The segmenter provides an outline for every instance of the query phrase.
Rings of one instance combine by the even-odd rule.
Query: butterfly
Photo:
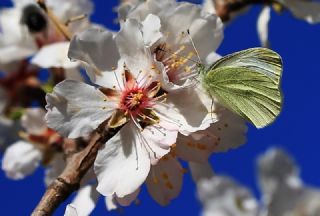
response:
[[[206,69],[203,64],[198,64],[198,70],[202,85],[206,91],[210,96],[215,98],[223,105],[253,124],[258,128],[262,128],[272,123],[277,117],[281,111],[283,97],[280,88],[280,83],[283,65],[281,57],[275,52],[266,48],[250,48],[225,56]]]

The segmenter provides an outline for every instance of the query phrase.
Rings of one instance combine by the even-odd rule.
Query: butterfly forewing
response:
[[[282,98],[279,86],[282,69],[282,62],[280,56],[276,53],[270,50],[263,48],[253,48],[229,55],[221,59],[212,66],[203,77],[203,85],[210,95],[215,96],[220,102],[233,111],[254,124],[256,127],[261,128],[273,122],[279,114],[281,110]]]
[[[222,58],[213,64],[210,68],[210,70],[217,68],[232,66],[233,67],[242,67],[251,68],[255,71],[266,75],[273,80],[279,84],[281,76],[282,68],[282,61],[280,56],[275,52],[269,49],[265,48],[251,48],[245,50],[233,53]]]

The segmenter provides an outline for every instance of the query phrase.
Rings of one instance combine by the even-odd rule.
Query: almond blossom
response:
[[[15,60],[22,60],[27,57],[33,55],[35,56],[31,59],[31,63],[43,68],[64,68],[66,71],[66,75],[70,78],[78,79],[81,78],[77,69],[79,65],[78,63],[70,61],[67,56],[69,45],[64,35],[56,28],[51,20],[43,10],[37,5],[35,0],[13,0],[14,7],[3,10],[8,11],[5,15],[6,20],[3,21],[4,29],[4,33],[3,38],[7,45],[2,49],[0,44],[0,50],[3,50],[3,58],[0,52],[0,66],[6,63],[6,71],[11,71],[14,69],[8,67],[13,64]],[[45,6],[51,10],[53,15],[57,18],[62,25],[69,23],[67,29],[72,33],[84,30],[85,29],[90,26],[89,17],[93,9],[93,3],[89,0],[59,1],[53,1],[49,0],[45,2]],[[70,23],[69,20],[83,15],[81,19]],[[32,47],[27,49],[24,47]],[[23,34],[23,37],[18,37]],[[14,54],[19,52],[19,55]],[[8,53],[10,50],[13,52]]]
[[[60,136],[52,130],[47,127],[44,121],[44,117],[45,113],[42,109],[38,108],[31,108],[26,110],[25,114],[22,116],[21,123],[26,132],[20,132],[20,136],[24,139],[16,142],[9,146],[5,152],[2,163],[2,168],[6,173],[9,178],[16,179],[21,179],[30,174],[38,167],[40,163],[47,165],[52,166],[51,162],[58,158],[53,153],[52,148],[58,148],[62,141]],[[57,159],[61,161],[57,165],[63,161],[61,159]],[[57,167],[51,167],[54,169]]]
[[[17,70],[19,66],[17,63],[35,53],[36,49],[36,45],[32,38],[29,34],[24,34],[27,32],[20,23],[20,18],[22,13],[21,10],[14,8],[8,8],[4,9],[1,9],[0,16],[0,72],[8,72]]]
[[[311,24],[315,24],[320,22],[320,3],[314,0],[277,0],[274,4],[274,8],[280,12],[283,10],[281,9],[286,9],[290,11],[294,16],[298,18],[306,21]],[[268,46],[268,28],[271,17],[271,7],[269,6],[264,6],[258,18],[257,23],[257,28],[259,37],[261,42],[263,46]]]
[[[320,214],[320,192],[319,188],[315,188],[305,185],[299,175],[299,170],[293,159],[282,149],[272,148],[258,158],[259,181],[261,189],[263,193],[263,202],[264,206],[262,215],[277,216],[295,216],[302,215],[311,216]]]
[[[86,39],[88,32],[79,35],[72,41],[69,54],[71,58],[78,59],[86,63],[91,70],[96,72],[101,69],[108,69],[108,65],[103,62],[104,54],[111,51],[104,43],[116,43],[117,46],[113,46],[121,57],[118,63],[118,68],[113,72],[102,72],[95,74],[93,81],[101,87],[96,88],[83,83],[67,80],[57,85],[52,94],[47,95],[48,107],[47,122],[50,127],[55,129],[63,135],[72,138],[88,135],[102,123],[110,118],[108,127],[118,127],[123,125],[119,133],[106,143],[99,152],[95,162],[95,169],[98,179],[98,185],[97,190],[105,196],[115,195],[120,198],[134,192],[145,180],[149,172],[151,164],[156,164],[161,157],[170,151],[170,146],[175,143],[179,131],[186,135],[202,128],[203,118],[207,116],[207,111],[201,104],[196,104],[197,115],[190,115],[185,107],[170,102],[170,95],[161,89],[161,85],[158,79],[161,67],[155,64],[153,58],[145,47],[139,23],[137,21],[128,19],[123,25],[121,30],[115,37],[98,29],[89,30],[98,34],[90,38],[98,41],[88,41],[93,44],[101,43],[103,46],[87,46]],[[99,48],[93,53],[92,48]],[[67,105],[67,109],[63,108]]]
[[[126,15],[127,18],[133,18],[142,22],[142,28],[145,44],[155,56],[156,60],[162,63],[165,67],[165,71],[162,75],[163,82],[162,83],[164,89],[169,91],[188,86],[193,86],[192,78],[196,77],[198,73],[195,61],[198,61],[197,55],[199,55],[200,62],[204,64],[212,64],[216,56],[215,51],[220,44],[223,38],[223,26],[221,20],[214,14],[210,14],[203,11],[201,7],[185,2],[179,3],[169,0],[164,2],[157,0],[149,0],[139,4],[128,11]],[[197,50],[193,49],[195,45]]]
[[[262,202],[258,201],[247,188],[237,183],[230,178],[217,175],[211,172],[211,176],[206,173],[210,173],[210,168],[202,165],[193,166],[193,171],[196,175],[198,188],[198,195],[200,200],[204,206],[204,210],[201,215],[220,215],[259,216],[297,216],[301,215],[312,216],[320,214],[320,189],[304,185],[298,174],[298,169],[292,158],[283,150],[276,148],[272,148],[258,158],[258,174],[260,186],[262,194]]]

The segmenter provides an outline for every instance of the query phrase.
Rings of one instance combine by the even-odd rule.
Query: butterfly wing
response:
[[[221,59],[212,66],[209,69],[203,77],[203,85],[210,95],[215,96],[218,100],[220,102],[228,108],[254,124],[258,128],[262,128],[273,122],[279,114],[281,110],[282,100],[281,92],[279,87],[280,83],[282,68],[282,64],[281,57],[276,53],[268,49],[262,48],[254,48],[235,53],[227,56]]]
[[[244,50],[225,56],[213,64],[210,68],[211,71],[216,68],[227,67],[240,67],[251,68],[255,71],[266,75],[272,79],[276,82],[280,82],[282,70],[282,61],[280,55],[275,52],[269,49],[265,48],[252,48]]]

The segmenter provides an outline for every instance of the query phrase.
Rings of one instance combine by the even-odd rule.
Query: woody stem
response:
[[[52,215],[54,211],[58,208],[61,203],[65,200],[75,191],[79,189],[80,182],[83,177],[92,166],[96,158],[99,149],[119,131],[121,127],[115,128],[107,128],[107,121],[99,126],[97,130],[93,132],[87,146],[79,152],[74,152],[74,145],[69,143],[64,146],[67,148],[72,148],[69,150],[64,148],[66,154],[67,160],[66,166],[64,170],[57,179],[50,184],[42,198],[33,212],[31,216],[43,216]]]

